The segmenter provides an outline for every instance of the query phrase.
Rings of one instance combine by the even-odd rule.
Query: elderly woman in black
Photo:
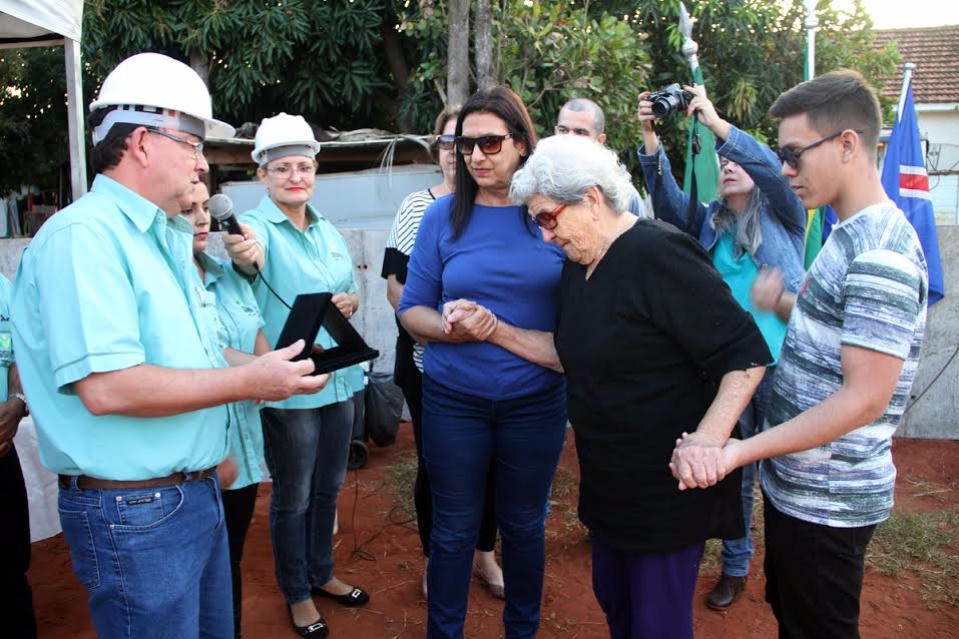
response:
[[[562,248],[568,258],[561,277],[556,334],[511,329],[509,336],[490,336],[514,352],[558,361],[567,374],[568,408],[581,469],[579,516],[592,534],[593,586],[614,638],[687,638],[692,636],[692,597],[705,539],[743,533],[738,473],[705,491],[680,490],[680,485],[701,486],[726,474],[720,451],[763,375],[770,354],[753,320],[736,302],[697,241],[669,225],[624,214],[627,205],[629,176],[613,152],[590,140],[569,136],[557,136],[541,141],[528,161],[513,177],[510,194],[515,202],[525,204],[546,241]]]

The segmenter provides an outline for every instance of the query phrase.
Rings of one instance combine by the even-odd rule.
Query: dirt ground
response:
[[[401,524],[406,517],[394,508],[395,498],[386,481],[388,467],[397,460],[409,459],[413,446],[409,425],[403,425],[398,443],[387,449],[373,449],[367,466],[349,474],[340,499],[340,531],[336,538],[335,559],[339,578],[370,590],[372,603],[359,610],[340,608],[324,600],[316,600],[331,629],[331,637],[358,639],[411,639],[425,636],[426,605],[420,593],[422,562],[415,524]],[[604,619],[590,588],[590,548],[584,530],[575,518],[576,462],[571,433],[554,486],[555,503],[547,526],[547,558],[540,638],[582,639],[608,637]],[[868,568],[862,599],[861,634],[867,638],[915,637],[942,638],[959,636],[959,607],[929,600],[920,575],[909,570],[895,579]],[[85,594],[73,575],[62,535],[34,544],[31,577],[42,639],[93,639],[94,634],[87,615]],[[894,453],[899,473],[896,510],[913,514],[946,509],[959,513],[959,442],[903,440],[895,443]],[[268,530],[269,483],[262,486],[244,556],[243,636],[247,639],[295,637],[273,575]],[[697,637],[727,639],[776,637],[776,623],[763,599],[762,544],[759,538],[745,596],[726,613],[711,612],[703,602],[719,571],[715,559],[706,561],[696,589],[695,624]],[[501,616],[503,605],[473,580],[465,636],[472,638],[502,638]]]

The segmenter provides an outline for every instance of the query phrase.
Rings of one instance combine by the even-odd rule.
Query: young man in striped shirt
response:
[[[781,637],[856,638],[865,551],[877,524],[889,518],[896,473],[891,454],[891,437],[901,421],[916,372],[926,318],[928,280],[925,259],[916,233],[904,215],[885,195],[876,167],[876,151],[882,116],[874,91],[857,72],[835,71],[799,85],[779,96],[769,113],[778,120],[781,169],[807,210],[830,203],[840,220],[808,272],[799,293],[792,300],[775,275],[758,278],[753,290],[754,302],[767,308],[793,306],[763,432],[745,441],[728,441],[721,464],[724,472],[753,460],[761,460],[761,482],[765,499],[765,519],[767,598],[777,619]]]

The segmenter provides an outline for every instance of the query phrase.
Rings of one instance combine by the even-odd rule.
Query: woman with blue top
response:
[[[266,462],[272,478],[270,527],[277,580],[289,607],[292,626],[303,637],[325,637],[330,633],[311,596],[327,597],[344,606],[362,606],[370,600],[362,589],[343,583],[333,575],[332,536],[337,498],[345,476],[353,423],[353,398],[358,377],[353,370],[334,371],[327,386],[320,392],[272,404],[262,410]],[[257,132],[252,157],[259,166],[257,175],[268,191],[257,208],[239,217],[246,236],[229,235],[223,240],[236,268],[253,277],[253,290],[265,324],[263,329],[269,343],[276,343],[292,304],[297,294],[333,292],[332,301],[344,316],[350,318],[359,306],[351,259],[344,239],[334,226],[309,204],[315,186],[316,155],[320,148],[304,118],[283,113],[263,120]],[[315,344],[326,349],[335,345],[326,329],[320,331]]]
[[[424,212],[436,199],[454,192],[456,170],[455,129],[460,105],[453,105],[443,110],[437,118],[434,129],[437,159],[443,178],[440,184],[411,194],[402,201],[387,240],[381,276],[387,279],[387,299],[395,311],[398,306],[407,275],[409,259]],[[399,328],[395,353],[394,381],[402,388],[410,413],[417,456],[417,468],[414,493],[417,526],[427,567],[432,526],[432,494],[422,451],[422,391],[423,347],[415,342],[396,320]],[[474,557],[473,570],[478,579],[486,584],[492,595],[504,599],[503,573],[495,558],[496,528],[493,498],[494,490],[490,473],[482,522]],[[428,597],[427,577],[425,569],[420,583],[424,598]]]
[[[780,174],[781,163],[770,149],[719,116],[701,86],[686,86],[693,95],[686,113],[693,115],[716,136],[720,165],[719,199],[708,205],[697,204],[692,222],[688,224],[688,197],[677,185],[653,125],[652,103],[645,99],[648,93],[641,94],[637,115],[643,127],[644,145],[638,153],[657,218],[683,229],[699,240],[739,304],[751,314],[766,342],[775,364],[785,336],[788,310],[778,308],[776,313],[760,310],[751,301],[749,289],[762,269],[768,268],[781,270],[786,290],[796,293],[804,276],[802,257],[806,216],[800,201]],[[706,599],[710,608],[726,609],[744,589],[753,548],[749,531],[754,491],[755,463],[743,468],[742,494],[746,537],[723,541],[721,578]],[[751,403],[740,419],[740,436],[745,438],[761,430],[775,366],[770,365]]]
[[[528,334],[554,331],[557,289],[564,259],[560,249],[543,243],[522,207],[513,205],[508,196],[512,176],[531,153],[537,139],[526,108],[516,94],[501,86],[475,93],[463,107],[456,122],[456,173],[454,194],[441,197],[427,209],[419,227],[398,312],[402,323],[418,343],[425,343],[422,420],[423,452],[433,496],[433,522],[427,578],[429,591],[427,636],[432,639],[462,637],[473,557],[480,530],[488,472],[494,474],[496,519],[501,536],[506,602],[503,615],[507,638],[533,637],[538,629],[544,567],[544,505],[566,432],[565,384],[559,369],[504,349],[497,339],[523,340]]]
[[[271,350],[261,329],[263,323],[250,284],[227,263],[206,253],[211,220],[208,207],[209,193],[202,181],[195,186],[190,207],[180,214],[193,226],[193,261],[203,288],[204,306],[212,311],[211,317],[216,326],[218,335],[228,361],[243,359],[245,354],[261,355]],[[250,401],[230,404],[229,457],[235,477],[229,482],[224,471],[219,472],[228,537],[232,578],[234,634],[237,639],[241,636],[241,613],[242,591],[241,560],[246,537],[252,518],[257,496],[259,482],[263,480],[261,466],[264,448],[259,406]]]

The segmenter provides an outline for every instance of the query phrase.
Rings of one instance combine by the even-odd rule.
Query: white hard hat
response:
[[[320,151],[320,144],[316,141],[311,127],[302,116],[281,113],[273,117],[263,119],[256,133],[254,149],[251,154],[254,161],[261,166],[276,158],[292,155],[302,155],[313,158]]]
[[[209,91],[198,74],[187,65],[165,55],[154,53],[140,53],[123,60],[104,80],[96,100],[90,104],[90,112],[109,106],[117,106],[94,131],[94,143],[101,141],[114,123],[126,123],[174,127],[202,137],[231,137],[236,133],[233,127],[212,117],[212,105]]]

